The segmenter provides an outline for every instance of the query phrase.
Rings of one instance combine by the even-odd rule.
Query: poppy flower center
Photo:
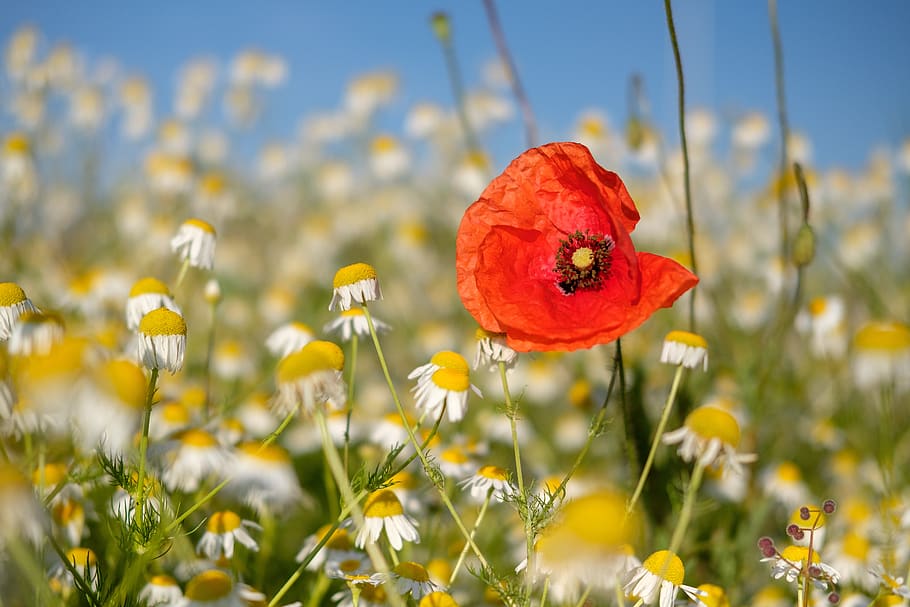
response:
[[[557,283],[560,289],[567,295],[580,290],[595,290],[601,287],[604,280],[608,277],[614,248],[614,241],[608,235],[596,235],[576,231],[561,242],[556,254],[556,265]]]

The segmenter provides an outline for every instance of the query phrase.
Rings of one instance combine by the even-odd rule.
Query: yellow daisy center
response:
[[[204,430],[196,429],[190,429],[184,431],[179,434],[179,440],[184,445],[196,447],[212,447],[218,444],[214,436]]]
[[[687,346],[698,348],[707,348],[707,342],[703,337],[697,334],[685,331],[675,330],[667,334],[664,341],[680,343]]]
[[[177,424],[187,423],[190,418],[189,412],[185,406],[180,403],[174,402],[168,402],[161,406],[161,415],[164,420],[170,423]]]
[[[467,362],[464,357],[457,353],[452,351],[439,351],[429,360],[433,364],[445,369],[450,369],[460,371],[464,373],[469,373],[469,367]]]
[[[707,440],[718,439],[722,442],[735,448],[739,446],[741,435],[739,425],[734,417],[730,413],[712,406],[704,406],[696,409],[689,414],[685,421],[685,426],[700,437]]]
[[[505,338],[505,333],[490,332],[480,327],[478,327],[475,332],[475,338],[479,341],[484,339]]]
[[[179,335],[185,336],[187,332],[186,322],[180,314],[166,308],[162,307],[148,313],[141,319],[139,327],[139,332],[148,336],[157,336],[166,335],[170,336]]]
[[[365,502],[363,510],[365,517],[380,518],[384,518],[401,515],[403,514],[403,508],[397,496],[391,490],[383,489],[370,494]]]
[[[729,607],[729,601],[723,588],[713,584],[702,584],[697,587],[698,590],[704,593],[699,599],[708,607]]]
[[[497,466],[489,465],[485,465],[478,470],[477,475],[490,479],[498,481],[506,481],[508,477],[506,469]]]
[[[5,142],[5,151],[22,154],[27,154],[30,150],[30,144],[28,138],[24,135],[20,133],[13,133],[8,136]]]
[[[27,297],[23,289],[16,284],[11,282],[0,283],[0,307],[8,307],[26,301]]]
[[[114,360],[106,363],[99,371],[101,382],[112,391],[120,401],[135,408],[143,408],[146,400],[147,384],[145,374],[138,366],[131,362],[123,360]]]
[[[43,482],[45,487],[53,487],[65,480],[67,473],[67,469],[64,463],[50,463],[45,465],[42,469],[35,470],[33,473],[33,481],[36,485],[39,483],[41,474],[43,471]]]
[[[132,287],[129,293],[129,297],[133,297],[144,294],[161,294],[170,296],[171,294],[167,286],[161,281],[152,277],[146,277],[137,281]]]
[[[385,153],[393,151],[397,148],[397,141],[392,137],[388,135],[381,135],[374,138],[371,143],[372,150],[376,153]]]
[[[186,220],[183,224],[183,226],[196,228],[214,236],[216,232],[213,226],[207,222],[200,219],[194,218]]]
[[[149,583],[155,586],[170,587],[177,586],[176,580],[170,576],[161,574],[163,575],[155,575],[150,578]]]
[[[331,536],[324,546],[328,549],[339,550],[347,550],[351,549],[352,545],[350,537],[346,530],[338,528],[333,531]],[[320,540],[329,532],[332,526],[330,525],[325,525],[316,532],[315,536]]]
[[[574,500],[565,505],[561,523],[571,536],[588,544],[601,547],[614,548],[631,540],[631,532],[638,519],[631,516],[627,517],[625,511],[626,501],[622,495],[609,491],[599,491]],[[624,520],[626,524],[617,524]],[[609,525],[604,521],[610,521]]]
[[[383,585],[364,584],[360,586],[360,600],[379,605],[387,604],[387,594]]]
[[[363,312],[361,308],[350,308],[352,309],[342,311],[339,316],[346,317],[359,317],[363,316]]]
[[[777,478],[782,481],[794,483],[801,481],[801,473],[798,467],[794,464],[790,462],[783,462],[778,467],[776,473]]]
[[[333,288],[338,288],[354,284],[361,281],[368,280],[374,280],[378,277],[375,270],[371,265],[364,263],[356,263],[344,267],[338,270],[335,275],[333,281]]]
[[[805,564],[808,557],[809,551],[808,547],[791,545],[784,549],[780,554],[781,558],[800,566]],[[813,564],[820,562],[820,557],[817,550],[813,550],[811,560]]]
[[[202,178],[200,186],[203,192],[210,194],[218,194],[224,191],[226,183],[224,176],[219,173],[208,173]]]
[[[868,540],[855,532],[847,532],[843,539],[842,549],[844,554],[852,557],[860,561],[865,562],[869,553],[870,548],[870,544]]]
[[[232,511],[223,511],[212,514],[207,523],[207,531],[216,534],[222,534],[231,532],[240,527],[242,522],[240,517]]]
[[[96,565],[97,561],[96,555],[92,550],[87,548],[78,547],[69,550],[67,553],[67,559],[77,570],[81,570],[87,567],[92,567]]]
[[[74,500],[59,501],[52,511],[52,515],[55,522],[61,526],[65,526],[72,522],[77,521],[84,520],[85,511],[82,505],[78,502]]]
[[[424,596],[420,601],[418,607],[458,607],[458,605],[450,594],[440,591],[435,591]]]
[[[197,575],[189,581],[186,588],[185,595],[187,599],[199,601],[214,601],[228,596],[233,588],[233,584],[228,574],[219,570],[208,570]]]
[[[339,563],[339,568],[342,572],[346,573],[350,573],[358,570],[361,564],[360,560],[356,559],[349,559],[343,561]]]
[[[340,347],[331,342],[317,340],[306,344],[302,349],[283,358],[279,363],[277,369],[277,382],[282,383],[291,382],[305,377],[317,371],[335,370],[339,371],[343,369],[344,361],[344,354]]]
[[[468,374],[454,369],[443,368],[434,372],[432,376],[432,380],[435,385],[445,390],[456,392],[462,392],[467,391],[470,387],[470,382]]]
[[[856,334],[854,342],[857,348],[865,350],[874,350],[894,352],[910,348],[910,327],[899,322],[874,322],[866,325]]]
[[[400,563],[393,568],[393,572],[404,578],[419,582],[426,582],[430,579],[427,570],[421,565],[415,562],[404,561]]]
[[[445,450],[440,454],[440,458],[445,461],[454,464],[462,464],[467,463],[469,459],[462,449],[453,447]]]
[[[827,302],[825,298],[821,297],[816,297],[811,300],[808,306],[809,311],[811,315],[817,317],[824,313],[827,307]]]
[[[644,561],[642,565],[646,570],[663,579],[670,582],[675,586],[679,586],[683,583],[685,571],[684,566],[680,558],[674,553],[665,550],[661,550],[652,554]]]
[[[279,445],[272,444],[264,446],[257,442],[247,442],[239,446],[238,449],[245,454],[266,462],[273,463],[291,463],[291,458],[287,451]]]

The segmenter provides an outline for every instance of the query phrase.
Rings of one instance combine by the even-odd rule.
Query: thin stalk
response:
[[[426,474],[432,479],[430,472],[432,468],[430,463],[420,446],[410,425],[388,368],[368,306],[364,301],[362,306],[379,362],[397,410],[402,420],[410,441],[416,450]],[[489,568],[489,563],[474,542],[446,492],[444,487],[438,486],[434,483],[441,500],[452,517],[456,525],[468,544],[469,544],[483,567]]]
[[[663,408],[663,411],[654,435],[648,456],[634,492],[626,508],[626,515],[630,514],[633,510],[641,494],[654,461],[657,449],[659,445],[671,411],[673,406],[683,373],[684,368],[683,365],[678,365],[667,400]]]
[[[348,477],[349,463],[350,431],[351,418],[353,412],[354,394],[354,383],[357,363],[358,345],[359,340],[358,336],[355,332],[352,337],[348,379],[347,412],[344,439],[343,464],[346,475]]]
[[[186,259],[181,266],[176,280],[174,289],[179,288],[183,281],[189,268],[190,264],[188,259]]]
[[[526,143],[528,148],[534,147],[538,138],[536,122],[529,100],[520,80],[516,65],[506,43],[504,33],[495,4],[494,0],[483,0],[487,16],[500,59],[508,70],[509,79],[516,99],[520,108],[525,129]]]
[[[584,607],[588,597],[592,589],[590,585],[587,585],[583,593],[574,607]]]
[[[145,478],[147,453],[149,438],[150,415],[153,404],[157,381],[160,370],[156,367],[151,370],[147,391],[143,420],[142,434],[140,438],[139,453],[139,465],[137,481],[137,497],[136,501],[137,505],[134,514],[134,518],[137,528],[141,528],[145,503]]]
[[[468,118],[463,81],[459,64],[451,39],[450,26],[447,15],[437,14],[434,19],[440,18],[445,19],[445,35],[437,35],[443,50],[447,72],[455,100],[457,114],[465,139],[466,146],[469,152],[480,152],[482,148]]]
[[[787,216],[784,185],[785,176],[789,170],[788,147],[790,133],[786,105],[782,43],[779,29],[776,0],[768,0],[768,10],[773,46],[774,57],[776,98],[779,124],[781,135],[781,147],[780,170],[778,190],[778,205],[780,240],[780,256],[782,261],[787,259],[790,246],[789,241],[789,232]]]
[[[680,547],[690,520],[698,490],[702,481],[705,467],[700,461],[696,461],[696,464],[689,482],[684,498],[683,504],[677,524],[673,532],[668,550],[676,555]]]
[[[482,505],[477,518],[471,531],[471,538],[475,536],[477,530],[481,524],[490,503],[493,491],[492,487],[488,492]],[[452,586],[463,563],[469,549],[469,545],[465,544],[454,567],[447,584],[450,588]]]
[[[692,273],[698,274],[695,250],[695,230],[690,177],[690,166],[685,124],[685,84],[681,56],[673,17],[671,0],[664,0],[666,19],[674,56],[678,88],[678,122],[683,165],[684,188],[686,208],[686,226],[688,238],[688,250],[690,258]],[[689,309],[689,331],[695,332],[695,304],[697,287],[690,290]]]

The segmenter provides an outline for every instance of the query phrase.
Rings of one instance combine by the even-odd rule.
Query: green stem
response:
[[[626,515],[630,514],[633,510],[641,494],[654,461],[657,449],[659,445],[671,411],[673,406],[683,373],[684,365],[678,365],[668,397],[666,402],[653,439],[647,459],[634,492],[626,508]]]
[[[174,290],[178,289],[182,283],[187,273],[190,263],[187,258],[182,264],[179,271],[175,284]]]
[[[492,488],[488,491],[477,518],[471,531],[471,538],[475,536],[477,530],[482,522],[491,500],[493,490]],[[454,582],[470,547],[466,544],[461,551],[458,559],[448,581],[448,586],[451,587]]]
[[[348,476],[349,464],[350,428],[353,410],[354,396],[354,383],[356,370],[358,349],[358,336],[355,332],[352,337],[352,341],[348,381],[347,408],[347,412],[344,439],[344,445],[343,460],[346,476]]]
[[[578,601],[575,605],[575,607],[584,607],[587,599],[592,589],[590,585],[588,585],[581,596]]]
[[[678,86],[678,122],[683,165],[684,188],[686,208],[686,226],[688,238],[688,250],[693,274],[698,274],[695,250],[695,231],[691,187],[690,166],[685,125],[685,85],[680,51],[673,17],[671,0],[664,0],[666,20],[673,52]],[[690,290],[689,309],[689,331],[695,332],[695,311],[696,287]]]
[[[671,537],[670,545],[668,550],[673,554],[677,554],[690,521],[698,490],[702,481],[705,466],[700,461],[696,461],[696,464],[689,482],[685,495],[679,519]]]
[[[37,604],[51,604],[50,592],[45,571],[36,556],[22,540],[15,533],[5,539],[4,548],[10,555],[19,570],[29,582],[36,594],[36,600],[40,595],[41,599]]]
[[[317,407],[314,414],[322,440],[323,451],[345,503],[350,505],[351,514],[358,532],[364,528],[365,520],[363,511],[344,472],[343,464],[331,439],[324,414],[321,408]],[[364,548],[370,558],[375,569],[386,578],[387,593],[391,603],[397,607],[405,607],[405,603],[395,590],[394,583],[388,576],[390,569],[377,543],[373,542],[366,542]]]
[[[140,438],[139,453],[139,465],[137,481],[137,490],[136,509],[134,513],[134,518],[137,528],[141,528],[142,524],[145,504],[145,482],[147,451],[149,440],[150,413],[151,414],[159,371],[160,370],[156,367],[151,370],[147,391],[143,420],[142,434]]]
[[[782,43],[778,24],[776,0],[768,0],[768,12],[773,44],[775,75],[775,85],[779,124],[781,135],[781,147],[780,170],[778,189],[778,205],[780,240],[780,253],[781,261],[785,262],[788,258],[789,244],[789,233],[786,209],[785,190],[785,177],[789,169],[788,151],[789,127],[786,105]]]
[[[401,418],[411,443],[417,451],[425,472],[432,481],[435,476],[432,472],[432,467],[425,454],[421,448],[411,427],[389,371],[368,306],[364,301],[362,306],[379,362],[397,410]],[[438,485],[434,480],[433,484],[436,488],[441,500],[446,507],[463,536],[474,552],[483,567],[490,568],[489,564],[478,547],[474,542],[446,492],[444,487]]]

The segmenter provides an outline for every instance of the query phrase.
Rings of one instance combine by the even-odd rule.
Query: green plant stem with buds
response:
[[[405,413],[387,365],[370,312],[365,301],[362,305],[363,312],[366,319],[379,362],[397,410],[402,420],[410,441],[422,463],[425,473],[433,480],[431,474],[432,467],[416,438]],[[451,515],[456,525],[483,567],[489,568],[490,566],[483,554],[474,541],[457,512],[444,487],[440,486],[434,481],[433,483],[444,505]]]
[[[663,408],[663,411],[654,435],[647,459],[641,473],[636,487],[626,507],[626,515],[628,516],[633,510],[642,492],[655,458],[657,450],[675,400],[682,377],[684,369],[683,365],[679,364],[677,368],[666,403]]]

